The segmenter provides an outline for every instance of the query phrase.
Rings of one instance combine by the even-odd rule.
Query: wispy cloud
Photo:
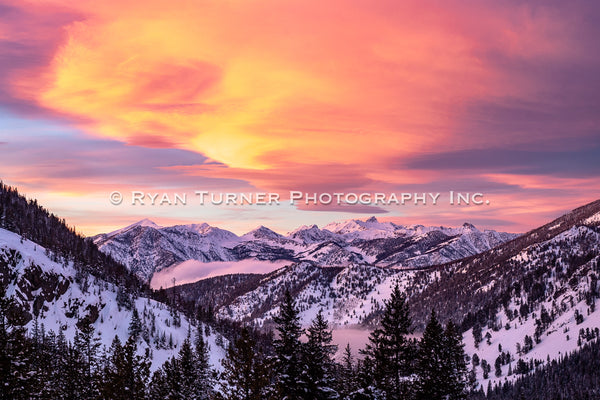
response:
[[[435,2],[386,0],[347,2],[286,1],[218,2],[198,1],[181,6],[165,0],[82,2],[55,0],[40,3],[2,2],[0,10],[0,108],[25,126],[2,127],[2,175],[8,180],[49,194],[119,185],[180,188],[198,187],[285,192],[293,189],[307,192],[424,190],[437,191],[452,184],[484,188],[513,206],[496,206],[480,219],[489,221],[510,219],[520,227],[541,222],[553,209],[545,203],[548,195],[556,199],[555,214],[566,205],[589,200],[589,189],[568,190],[547,182],[593,179],[598,173],[600,105],[600,52],[598,46],[600,6],[592,2]],[[430,216],[421,209],[396,211],[381,208],[352,211],[452,219],[450,209]],[[522,224],[517,204],[533,216]],[[49,135],[47,124],[60,127]],[[532,203],[540,212],[531,214]]]

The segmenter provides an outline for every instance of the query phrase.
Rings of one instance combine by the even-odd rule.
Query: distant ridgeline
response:
[[[154,293],[123,266],[33,200],[29,201],[15,189],[0,183],[0,388],[0,399],[53,398],[153,399],[349,399],[394,400],[489,399],[599,399],[600,390],[600,313],[595,304],[600,295],[600,200],[583,206],[541,227],[475,255],[439,265],[407,270],[364,264],[335,267],[300,261],[265,275],[249,274],[224,275]],[[373,329],[358,361],[348,343],[339,363],[328,316],[343,315],[332,322],[342,324],[352,306],[370,311],[357,321]],[[262,323],[278,331],[276,336],[253,329]],[[247,243],[265,241],[265,235],[256,235]],[[411,337],[413,331],[424,332],[420,340]],[[384,240],[380,247],[385,251],[391,242]],[[311,320],[304,327],[302,317]],[[291,239],[278,236],[273,241]],[[15,312],[21,305],[25,313]]]
[[[536,312],[546,302],[564,297],[571,289],[576,303],[584,299],[589,307],[600,295],[597,289],[597,279],[600,274],[600,216],[600,199],[574,210],[549,223],[524,234],[491,250],[459,260],[432,267],[429,271],[438,271],[440,276],[410,299],[414,320],[425,321],[429,309],[434,308],[444,320],[462,321],[462,330],[466,331],[476,325],[487,326],[498,332],[503,326],[498,320],[511,323],[520,317],[524,319],[531,313]],[[552,316],[561,314],[565,310],[557,310]],[[552,308],[561,308],[555,303]]]
[[[117,284],[135,293],[148,292],[148,287],[144,284],[124,266],[98,250],[97,246],[90,240],[86,239],[66,224],[65,220],[57,217],[38,204],[36,200],[28,200],[15,189],[0,182],[0,228],[14,232],[44,247],[52,252],[51,256],[56,261],[73,262],[75,266],[83,271],[112,283]]]

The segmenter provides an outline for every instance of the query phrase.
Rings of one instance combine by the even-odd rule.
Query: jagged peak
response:
[[[197,223],[185,225],[183,225],[183,227],[198,232],[204,232],[208,230],[214,229],[214,227],[205,222],[201,223]]]
[[[252,238],[269,237],[278,238],[283,236],[280,234],[263,225],[260,225],[260,226],[242,236],[242,237],[247,238]]]
[[[130,227],[138,226],[147,227],[151,227],[160,228],[160,226],[148,218],[145,218],[129,226]]]
[[[311,225],[303,225],[288,233],[288,236],[292,236],[298,233],[306,231],[310,231],[319,230],[318,226],[315,224]]]
[[[147,227],[156,229],[160,229],[162,227],[147,218],[138,221],[134,223],[123,228],[118,229],[107,234],[105,235],[109,237],[116,235],[126,232],[137,227]]]
[[[238,236],[232,232],[218,227],[213,226],[205,222],[201,223],[192,224],[184,225],[180,225],[173,227],[164,229],[169,230],[174,229],[180,231],[189,231],[197,234],[204,237],[212,237],[218,240],[233,240],[238,238]]]

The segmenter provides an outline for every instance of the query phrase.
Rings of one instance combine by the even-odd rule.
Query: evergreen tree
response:
[[[342,361],[339,367],[338,378],[338,391],[340,395],[340,398],[345,399],[349,398],[351,394],[355,392],[358,388],[357,383],[358,378],[354,368],[351,348],[349,342],[344,350]]]
[[[419,354],[419,359],[417,364],[418,382],[417,399],[439,400],[437,399],[452,400],[466,399],[466,389],[468,376],[462,336],[453,323],[449,322],[444,330],[438,320],[435,311],[432,311],[431,316],[420,343]]]
[[[492,337],[490,332],[488,331],[485,336],[486,341],[487,345],[491,345],[491,339]]]
[[[120,341],[116,335],[111,346],[107,364],[105,367],[103,391],[104,397],[108,399],[123,400],[140,400],[146,398],[146,387],[148,382],[150,371],[150,364],[148,350],[144,356],[137,355],[137,345],[131,336],[123,347]]]
[[[240,337],[236,340],[234,345],[230,345],[227,352],[227,356],[222,362],[224,370],[221,378],[227,383],[223,387],[223,391],[227,400],[261,400],[267,397],[267,388],[270,382],[270,377],[269,368],[263,356],[258,351],[256,343],[252,338],[247,328],[243,328]]]
[[[306,369],[306,380],[308,384],[308,397],[315,400],[328,399],[336,399],[340,396],[334,388],[335,384],[334,379],[334,366],[333,357],[337,351],[337,346],[331,344],[332,340],[332,333],[329,329],[328,323],[324,318],[320,310],[308,330],[307,334],[308,340],[305,346],[304,353]]]
[[[390,299],[385,302],[385,307],[381,322],[381,327],[372,332],[369,338],[369,342],[364,353],[373,362],[373,378],[375,386],[386,394],[386,399],[405,399],[412,391],[411,377],[414,367],[413,362],[416,352],[415,343],[407,337],[412,331],[411,326],[412,322],[409,313],[406,297],[400,290],[397,284],[392,291]]]
[[[127,380],[128,398],[132,400],[144,399],[150,373],[150,367],[151,363],[149,357],[149,353],[148,348],[143,356],[137,355],[137,343],[131,338],[129,338],[124,347],[125,359],[126,362],[124,370],[129,372],[126,374]]]
[[[82,398],[94,398],[98,396],[99,392],[98,387],[99,387],[100,373],[99,361],[97,357],[97,353],[100,346],[100,339],[94,336],[95,330],[88,318],[84,318],[79,321],[77,325],[78,329],[74,341],[74,345],[76,354],[79,359],[77,363],[79,367],[79,377],[81,381],[81,390]]]
[[[29,364],[32,358],[31,349],[26,339],[24,326],[25,320],[18,315],[10,312],[16,310],[16,305],[12,298],[9,299],[5,297],[5,287],[0,283],[0,389],[0,399],[23,399],[28,398],[28,389],[34,382],[32,375],[29,372]],[[9,313],[12,315],[9,319]]]
[[[385,382],[386,362],[386,357],[383,348],[381,337],[382,333],[380,329],[376,329],[369,334],[369,340],[364,349],[360,351],[363,356],[363,361],[359,369],[359,385],[363,393],[371,393],[375,395],[383,396],[383,394],[379,394],[382,386],[382,382]]]
[[[468,372],[467,379],[467,386],[469,391],[471,392],[475,392],[479,386],[479,384],[477,380],[477,375],[475,369],[473,368]]]
[[[198,399],[208,399],[212,398],[215,384],[209,358],[209,350],[203,334],[202,324],[198,321],[195,344],[195,366],[197,373],[196,390],[199,395]]]
[[[304,399],[307,391],[306,383],[303,379],[305,367],[302,362],[302,345],[300,338],[303,332],[300,325],[298,313],[295,303],[290,293],[286,290],[283,301],[280,307],[280,312],[278,316],[274,317],[274,321],[277,325],[277,329],[278,337],[274,340],[273,344],[276,356],[276,388],[278,399],[293,400]]]
[[[482,374],[484,379],[488,379],[489,378],[489,374],[491,370],[491,367],[487,361],[485,359],[481,361]]]
[[[462,335],[451,320],[446,327],[444,341],[445,346],[444,359],[442,364],[444,371],[444,375],[447,379],[446,386],[447,390],[448,400],[452,400],[465,399],[468,381],[469,377],[465,358],[464,345],[462,341]]]
[[[214,383],[212,379],[212,372],[210,368],[208,350],[203,337],[201,327],[199,327],[193,349],[191,342],[191,334],[185,339],[181,346],[178,356],[166,361],[160,370],[155,372],[153,376],[149,391],[150,397],[154,399],[166,398],[172,400],[185,400],[190,399],[197,400],[212,399],[214,396],[213,390]]]
[[[172,400],[185,400],[181,394],[181,374],[179,366],[178,358],[172,358],[171,361],[167,360],[163,366],[164,376],[166,384],[167,399]]]
[[[56,352],[54,356],[54,364],[56,367],[53,380],[57,395],[53,398],[62,399],[70,399],[69,394],[67,389],[71,380],[68,373],[70,364],[70,347],[66,339],[63,331],[59,330],[56,340]]]
[[[478,322],[473,326],[472,331],[473,336],[474,340],[475,348],[479,348],[479,345],[483,339],[481,326]]]
[[[103,398],[108,399],[113,399],[122,398],[121,390],[125,385],[125,380],[122,374],[122,367],[125,363],[125,356],[121,342],[117,335],[115,336],[109,349],[106,358],[103,375],[104,383],[101,390]]]
[[[498,377],[502,376],[502,364],[500,356],[498,356],[495,361],[495,376]]]
[[[350,395],[349,399],[356,400],[366,400],[385,399],[385,394],[375,386],[373,375],[373,371],[375,370],[374,360],[367,354],[363,353],[365,355],[363,359],[357,361],[356,372],[357,370],[356,379],[357,377],[356,384],[359,388]]]
[[[64,377],[62,390],[66,398],[85,398],[85,393],[90,389],[85,386],[87,382],[82,376],[82,371],[85,369],[84,358],[78,345],[67,342],[65,357],[64,369],[62,371]]]
[[[167,360],[161,369],[156,370],[152,376],[149,387],[148,396],[149,400],[161,400],[174,398],[169,396],[169,387],[165,372],[164,373],[165,365],[170,362]]]
[[[178,364],[180,376],[180,393],[183,399],[187,399],[194,400],[202,398],[198,390],[198,381],[199,377],[196,368],[196,359],[190,343],[190,337],[188,333],[188,337],[183,342],[180,349],[178,357]]]
[[[445,351],[444,347],[445,337],[443,328],[437,319],[436,312],[432,310],[429,322],[426,327],[419,345],[419,354],[416,371],[419,377],[418,381],[417,400],[441,400],[445,398],[446,390],[445,386],[446,381],[442,370],[445,359]]]
[[[140,337],[142,333],[142,323],[140,319],[138,311],[136,307],[133,307],[133,310],[131,320],[129,325],[128,332],[129,335],[136,343]]]
[[[49,399],[60,399],[59,392],[59,387],[57,383],[57,377],[62,372],[57,361],[61,358],[57,348],[56,336],[52,330],[46,335],[44,326],[42,323],[41,334],[41,342],[39,343],[40,353],[37,357],[37,362],[35,368],[37,368],[36,374],[37,386],[35,390],[39,395],[40,398]]]

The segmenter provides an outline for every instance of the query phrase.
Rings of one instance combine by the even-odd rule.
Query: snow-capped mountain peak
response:
[[[198,233],[205,234],[210,231],[214,228],[212,226],[205,222],[204,223],[198,224],[193,224],[183,225],[189,229]]]
[[[148,226],[158,228],[160,228],[160,226],[158,225],[153,221],[147,218],[144,218],[133,225],[142,226]]]
[[[234,241],[238,239],[238,236],[231,232],[217,227],[212,226],[205,222],[200,224],[195,224],[179,225],[172,228],[184,232],[192,232],[197,234],[205,238],[209,238],[213,240],[217,244],[221,243]]]
[[[392,237],[396,236],[395,231],[397,230],[398,226],[390,222],[379,222],[375,217],[371,217],[365,221],[355,219],[339,222],[330,223],[323,228],[337,234],[346,236],[349,238],[371,239],[388,237]]]
[[[304,225],[288,234],[288,238],[299,241],[304,244],[310,244],[319,242],[334,241],[341,239],[337,235],[325,229],[319,229],[317,225],[308,226]]]
[[[310,226],[306,225],[303,225],[299,227],[292,231],[288,232],[287,236],[290,237],[298,233],[299,232],[310,230],[315,230],[319,229],[317,225],[315,224],[314,224]]]
[[[425,227],[421,225],[403,226],[388,222],[380,222],[374,216],[365,220],[355,219],[328,224],[322,230],[316,225],[305,225],[284,236],[263,225],[239,237],[232,232],[203,223],[160,228],[148,222],[135,224],[114,233],[95,236],[94,241],[101,250],[127,266],[143,280],[149,281],[155,272],[193,260],[204,263],[215,262],[238,262],[244,260],[283,261],[309,261],[325,266],[346,266],[353,263],[368,263],[388,267],[419,268],[450,261],[480,253],[515,237],[514,235],[492,231],[481,232],[469,223],[457,228]]]
[[[134,223],[123,228],[118,229],[109,233],[105,234],[106,237],[110,237],[121,234],[128,231],[139,227],[142,228],[150,228],[159,229],[162,227],[157,224],[148,218],[143,219],[138,221]]]
[[[262,225],[257,228],[241,236],[242,241],[255,240],[264,239],[269,240],[273,240],[282,239],[283,235],[279,234],[268,228]]]
[[[464,222],[462,227],[465,229],[473,230],[477,229],[473,224],[466,222]]]

